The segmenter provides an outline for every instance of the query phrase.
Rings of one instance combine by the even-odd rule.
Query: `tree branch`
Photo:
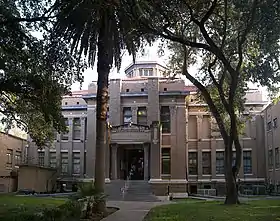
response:
[[[211,80],[212,78],[213,83],[216,87],[218,90],[220,98],[227,112],[229,111],[229,108],[228,103],[225,98],[225,94],[224,94],[222,86],[224,85],[220,85],[215,78],[213,74],[211,68],[212,70],[212,68],[215,64],[217,60],[217,57],[215,57],[214,61],[209,64],[208,68],[208,72],[210,76]]]
[[[47,21],[51,19],[57,17],[55,16],[47,16],[49,17],[41,16],[43,17],[39,17],[27,18],[15,17],[8,19],[5,20],[0,22],[0,25],[4,25],[16,23],[26,22],[30,23],[35,22]]]
[[[214,0],[212,3],[210,8],[204,16],[201,21],[201,24],[204,24],[210,17],[214,11],[216,7],[217,3],[217,0]]]
[[[238,64],[236,68],[236,71],[239,72],[242,64],[243,62],[243,56],[242,49],[244,42],[245,44],[246,38],[248,34],[252,28],[253,25],[256,12],[257,4],[257,0],[254,0],[252,4],[251,12],[251,16],[247,25],[242,35],[238,37],[238,50],[239,60]]]
[[[199,89],[202,94],[212,113],[215,118],[220,129],[220,132],[225,142],[227,142],[228,138],[228,133],[227,135],[226,129],[224,125],[224,122],[210,95],[206,88],[195,78],[189,73],[186,66],[187,62],[187,50],[185,46],[183,45],[182,44],[184,51],[184,59],[182,71],[183,73],[186,77],[188,79]]]

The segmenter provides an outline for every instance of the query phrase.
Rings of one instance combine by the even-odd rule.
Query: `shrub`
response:
[[[77,220],[80,218],[81,214],[81,205],[82,204],[77,201],[67,201],[66,203],[58,207],[47,208],[41,209],[36,210],[24,207],[12,208],[5,210],[5,212],[1,211],[0,216],[0,220],[7,221],[66,221]]]

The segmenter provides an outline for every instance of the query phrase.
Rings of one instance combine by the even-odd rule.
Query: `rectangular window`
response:
[[[152,68],[146,69],[148,68],[143,68],[139,69],[139,76],[153,76],[153,69]]]
[[[272,149],[268,151],[268,163],[269,169],[272,169],[273,167],[273,154]]]
[[[268,131],[272,129],[272,124],[273,123],[269,122],[267,124],[267,129]]]
[[[57,166],[56,156],[56,152],[50,152],[49,155],[49,164],[51,168],[56,168]]]
[[[85,140],[87,140],[87,118],[85,118],[84,126]]]
[[[79,118],[74,118],[73,121],[73,140],[80,140],[81,138],[81,119]]]
[[[124,107],[123,110],[123,124],[127,124],[132,123],[132,112],[130,107]]]
[[[41,151],[39,152],[38,153],[38,162],[39,166],[44,166],[44,164],[45,152]]]
[[[165,175],[170,175],[171,173],[171,152],[170,148],[163,148],[161,149],[162,157],[161,155],[162,165],[162,174]]]
[[[197,152],[189,152],[188,155],[188,163],[189,175],[197,175],[198,170],[197,157],[198,159]]]
[[[7,160],[6,164],[8,168],[12,168],[13,153],[13,150],[11,149],[7,149],[7,153],[6,154]]]
[[[67,130],[66,132],[61,134],[61,140],[68,140],[69,132],[69,121],[66,117],[64,120],[65,120],[65,123]]]
[[[15,160],[15,165],[18,166],[20,165],[21,161],[21,152],[20,151],[16,151]]]
[[[141,125],[147,125],[147,111],[146,107],[138,107],[137,116],[137,123]]]
[[[68,172],[68,153],[66,152],[61,152],[61,173],[63,174],[67,174]]]
[[[211,152],[202,152],[202,173],[205,174],[211,174]]]
[[[274,118],[273,121],[273,127],[275,128],[279,127],[278,126],[277,118]]]
[[[170,133],[171,129],[170,131],[170,110],[169,106],[161,106],[160,115],[160,119],[162,127],[162,133]]]
[[[73,157],[72,161],[73,169],[72,168],[73,172],[72,170],[73,175],[80,175],[80,153],[73,153]]]
[[[216,174],[224,174],[224,152],[222,151],[218,151],[220,152],[216,152]]]
[[[276,168],[279,168],[280,164],[279,153],[279,147],[275,148],[275,164]]]
[[[252,174],[252,155],[251,151],[243,151],[243,166],[244,174]]]

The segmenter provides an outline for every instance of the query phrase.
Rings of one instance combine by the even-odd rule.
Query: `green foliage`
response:
[[[106,197],[107,196],[102,193],[99,193],[91,182],[83,182],[85,183],[80,183],[78,187],[80,189],[78,190],[79,202],[85,203],[84,204],[84,208],[82,213],[82,217],[85,218],[89,218],[93,216],[93,214],[95,214],[99,212],[97,208],[99,202],[104,200]]]
[[[23,206],[18,207],[14,208],[10,208],[1,213],[0,216],[1,220],[10,221],[60,221],[77,220],[80,218],[81,214],[81,203],[80,203],[76,201],[67,201],[66,203],[62,205],[57,207],[53,207],[37,208],[35,210],[31,208]]]
[[[1,106],[0,111],[5,117],[1,120],[9,129],[14,126],[20,127],[29,133],[34,141],[41,147],[52,140],[53,128],[59,132],[66,130],[61,112],[61,102],[62,96],[69,93],[71,84],[75,81],[83,81],[81,73],[85,67],[84,63],[78,61],[77,57],[71,55],[70,50],[64,42],[59,39],[55,39],[51,40],[47,32],[43,36],[43,40],[39,40],[31,35],[31,31],[46,28],[43,22],[39,24],[24,22],[29,20],[31,16],[39,16],[45,11],[48,4],[46,1],[41,1],[27,0],[21,1],[9,0],[0,2],[0,22],[1,26],[0,33],[1,38],[0,51],[0,96]],[[26,17],[20,18],[21,15]]]
[[[127,16],[124,9],[128,7],[121,1],[104,1],[100,0],[88,1],[81,1],[78,3],[74,0],[58,0],[53,6],[53,12],[57,18],[52,31],[52,38],[54,39],[61,38],[66,41],[70,45],[72,53],[81,57],[83,55],[88,58],[88,64],[92,66],[94,65],[97,52],[97,46],[100,33],[105,30],[107,24],[110,30],[107,32],[109,38],[107,42],[111,45],[107,45],[111,53],[108,58],[110,58],[110,67],[114,64],[119,70],[121,63],[122,51],[126,50],[135,57],[135,55],[138,49],[144,46],[143,38],[150,42],[153,40],[152,36],[136,30],[133,22]],[[106,18],[106,25],[103,24],[102,18]]]

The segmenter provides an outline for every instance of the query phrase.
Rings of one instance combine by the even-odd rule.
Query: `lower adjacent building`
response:
[[[134,179],[147,181],[152,187],[155,194],[160,195],[166,194],[168,185],[171,192],[189,192],[194,193],[201,192],[221,195],[225,192],[224,167],[224,148],[223,141],[216,131],[216,126],[205,104],[197,103],[195,98],[196,90],[195,86],[189,86],[181,79],[175,79],[171,80],[163,76],[165,68],[154,61],[145,63],[137,62],[126,69],[127,79],[111,79],[109,86],[109,96],[107,137],[105,181],[112,183],[116,180]],[[95,144],[96,136],[95,132],[96,126],[96,81],[89,85],[88,90],[75,92],[70,96],[66,96],[62,101],[62,112],[69,130],[64,134],[57,134],[56,138],[53,143],[38,151],[34,143],[29,139],[28,155],[31,163],[46,167],[58,168],[59,174],[58,180],[70,186],[75,182],[93,180],[95,171],[96,148]],[[242,166],[239,176],[240,183],[245,192],[259,192],[259,185],[263,185],[266,180],[264,138],[262,109],[265,104],[259,91],[252,90],[247,93],[246,111],[243,115],[252,116],[247,122],[244,134],[239,138],[243,148]]]
[[[19,167],[22,162],[23,158],[24,159],[27,142],[26,140],[12,135],[1,132],[0,133],[0,192],[13,192],[17,190],[18,188],[18,178],[17,174]]]

